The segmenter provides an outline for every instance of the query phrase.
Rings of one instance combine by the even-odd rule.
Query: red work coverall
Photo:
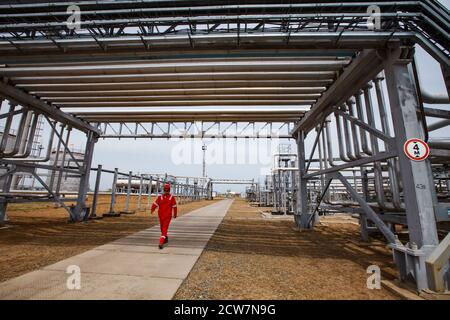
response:
[[[158,215],[160,223],[161,233],[160,244],[163,244],[165,239],[166,239],[169,226],[172,216],[172,208],[173,210],[173,215],[175,219],[177,216],[177,206],[175,197],[171,194],[167,195],[167,196],[160,194],[152,205],[151,211],[153,212],[158,206]]]

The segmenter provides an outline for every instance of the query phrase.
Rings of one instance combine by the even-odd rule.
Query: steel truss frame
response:
[[[209,194],[209,199],[213,199],[213,186],[216,184],[238,184],[249,185],[252,187],[250,188],[255,188],[257,184],[255,183],[254,179],[233,179],[219,178],[215,178],[213,179],[208,179],[207,184],[208,196]]]
[[[18,199],[24,200],[55,201],[69,212],[71,221],[81,221],[86,214],[84,203],[88,188],[88,182],[94,145],[98,137],[97,130],[88,124],[82,123],[68,115],[59,116],[58,112],[54,115],[50,115],[44,110],[35,108],[27,103],[27,107],[17,104],[22,102],[22,95],[10,95],[7,101],[6,112],[1,112],[1,119],[5,119],[5,124],[0,145],[0,162],[3,172],[1,176],[2,181],[0,201],[0,222],[5,221],[7,204]],[[47,195],[16,193],[11,188],[14,175],[19,173],[28,174],[33,176],[46,191]],[[31,155],[32,148],[38,129],[37,125],[40,117],[43,117],[50,127],[49,138],[45,157],[38,157]],[[71,125],[76,125],[78,130],[85,131],[86,139],[83,159],[76,158],[69,147],[72,130],[76,128]],[[68,175],[75,176],[81,179],[77,198],[67,198],[63,199],[60,193],[60,188],[63,177]],[[63,202],[76,200],[77,204],[73,207],[69,207]],[[52,150],[55,145],[55,158],[53,163],[49,163]],[[50,180],[44,181],[42,170],[47,170]],[[16,135],[12,126],[15,121],[19,122]],[[8,145],[8,140],[14,139],[13,143]],[[7,94],[8,90],[1,92]]]
[[[344,46],[349,42],[354,42],[353,35],[358,35],[360,39],[376,37],[387,40],[411,31],[422,42],[437,56],[445,57],[448,53],[448,10],[438,2],[421,0],[396,2],[387,1],[320,3],[320,14],[317,14],[318,6],[317,1],[298,4],[265,3],[263,4],[226,2],[200,6],[194,1],[163,1],[157,5],[149,1],[130,2],[120,1],[99,4],[87,1],[77,3],[81,11],[80,31],[66,28],[68,15],[66,9],[70,3],[64,2],[53,4],[7,4],[0,7],[5,13],[0,20],[0,31],[5,35],[1,46],[20,53],[26,52],[29,47],[22,39],[37,41],[43,49],[64,52],[76,49],[78,45],[86,49],[86,45],[99,51],[115,50],[122,47],[117,44],[124,40],[129,41],[127,45],[146,50],[152,50],[164,44],[165,39],[176,41],[185,48],[203,46],[211,36],[239,45],[245,46],[249,38],[253,39],[261,35],[278,34],[284,43],[289,44],[298,40],[298,36],[314,33],[315,38],[320,37],[320,41],[314,40],[316,44],[328,39],[335,45]],[[381,9],[379,15],[383,20],[381,27],[385,33],[376,35],[367,31],[367,19],[371,13],[366,10],[372,4]],[[324,47],[330,47],[328,41]]]
[[[115,123],[107,122],[97,124],[101,132],[100,138],[130,138],[134,139],[143,138],[147,138],[151,139],[158,138],[181,138],[179,139],[190,138],[210,139],[219,138],[231,138],[235,139],[246,138],[265,138],[292,139],[290,132],[293,128],[294,122],[273,123],[275,122],[231,122],[227,123],[222,121],[212,122],[197,121],[195,122],[152,122],[148,123],[136,122],[131,123],[121,122]]]
[[[415,137],[426,139],[428,130],[424,120],[426,113],[422,107],[417,79],[413,61],[414,49],[406,47],[378,52],[376,59],[370,52],[363,53],[356,59],[352,70],[347,69],[328,91],[297,125],[293,133],[297,138],[299,165],[299,187],[297,195],[298,205],[295,220],[300,228],[312,228],[317,221],[319,210],[349,211],[360,214],[361,237],[368,241],[370,232],[381,231],[393,249],[394,259],[399,269],[401,279],[405,280],[412,276],[419,291],[429,287],[424,261],[438,245],[436,222],[442,218],[440,211],[446,207],[446,203],[439,203],[436,195],[430,160],[420,162],[412,161],[403,153],[403,145],[407,139]],[[333,180],[338,180],[350,196],[350,201],[330,201],[329,188]],[[409,241],[405,246],[395,235],[394,224],[407,224],[409,232]],[[307,133],[316,130],[316,136],[310,157],[305,154],[304,143]],[[360,183],[356,184],[355,177],[344,175],[341,170],[360,167]],[[319,154],[320,170],[310,173],[309,167],[316,149]],[[310,184],[315,178],[321,179],[317,197],[312,197]],[[330,137],[332,120],[336,131],[338,146],[334,146]],[[437,159],[448,162],[448,155],[444,152],[432,152]],[[384,79],[388,93],[390,110],[389,116],[384,94]],[[376,108],[372,100],[372,95],[377,97]],[[428,114],[443,114],[437,111],[433,113],[429,110]],[[448,148],[444,141],[440,148]],[[338,150],[339,158],[333,157]],[[367,68],[367,63],[373,64],[371,68]]]
[[[297,206],[295,221],[302,228],[313,228],[320,210],[333,208],[361,213],[361,234],[366,240],[371,232],[381,230],[391,245],[402,279],[413,276],[419,289],[428,288],[425,260],[437,245],[436,218],[441,210],[435,193],[430,161],[411,163],[401,151],[403,142],[410,137],[428,138],[425,117],[432,115],[448,120],[448,113],[424,108],[412,61],[412,45],[419,44],[440,63],[448,88],[450,69],[450,15],[448,10],[436,1],[387,1],[323,3],[312,1],[299,4],[283,4],[268,2],[218,0],[214,5],[200,5],[195,1],[118,1],[79,1],[82,19],[77,30],[68,28],[66,7],[72,2],[7,3],[0,5],[3,14],[0,18],[0,95],[14,106],[0,115],[8,123],[19,117],[26,123],[41,114],[51,125],[51,133],[64,157],[73,158],[68,147],[71,129],[86,133],[85,158],[74,161],[75,167],[62,164],[47,165],[25,157],[34,129],[20,133],[22,139],[11,148],[7,144],[10,128],[5,128],[0,145],[3,186],[0,198],[0,222],[5,216],[7,203],[21,195],[12,195],[10,188],[14,172],[28,172],[44,182],[37,173],[38,169],[51,170],[53,185],[46,185],[48,195],[33,200],[52,199],[65,206],[58,192],[58,182],[64,173],[81,178],[75,206],[67,209],[72,220],[79,221],[88,216],[85,201],[94,145],[105,127],[104,138],[116,122],[122,129],[110,137],[172,137],[174,123],[211,122],[252,123],[297,122],[292,131],[298,146]],[[385,121],[381,121],[381,128],[374,123],[371,96],[367,93],[376,88],[378,106],[384,105],[380,74],[385,72],[391,116],[395,123],[393,133]],[[307,162],[303,141],[312,130],[318,130],[314,149],[318,148],[320,168],[312,173],[311,166],[314,150]],[[444,141],[430,141],[433,165],[448,161],[448,144]],[[397,240],[391,226],[406,221],[411,241],[405,246]],[[338,127],[339,157],[335,159],[329,137],[333,115]],[[380,29],[372,30],[368,21],[372,14],[366,10],[371,4],[380,7]],[[329,191],[336,187],[347,190],[350,195],[349,204],[336,203]],[[164,121],[171,129],[153,135],[145,123],[154,126]],[[359,177],[343,174],[349,168],[360,168]],[[123,127],[130,122],[137,123],[127,134]],[[380,108],[380,118],[387,118],[387,109]],[[433,127],[441,128],[449,123],[443,121]],[[307,193],[312,184],[315,195]],[[213,181],[206,189],[211,193]],[[208,137],[203,131],[199,137]]]

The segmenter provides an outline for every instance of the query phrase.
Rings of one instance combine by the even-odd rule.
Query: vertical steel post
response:
[[[151,208],[151,203],[152,187],[153,178],[151,175],[149,179],[148,190],[148,196],[147,209]]]
[[[159,177],[157,177],[156,184],[156,196],[157,198],[160,193],[160,181]]]
[[[0,149],[3,154],[7,148],[7,142],[10,136],[10,131],[14,116],[13,113],[14,112],[17,105],[13,104],[8,101],[10,105],[6,122],[4,126],[3,132],[0,144]],[[0,104],[1,106],[1,102],[0,100]]]
[[[297,205],[297,209],[295,213],[295,222],[299,228],[307,229],[312,228],[313,224],[311,224],[311,215],[308,211],[307,194],[307,182],[304,177],[305,173],[305,145],[304,147],[305,136],[304,131],[300,130],[296,138],[298,158],[298,178]]]
[[[210,186],[210,200],[213,200],[213,193],[214,195],[213,190],[213,184],[211,181]]]
[[[7,215],[6,212],[8,203],[6,198],[1,196],[0,201],[0,225],[4,223],[7,219]],[[6,194],[10,192],[11,185],[12,181],[12,174],[8,174],[3,178],[4,182],[2,190]]]
[[[380,82],[385,78],[380,75],[374,80],[375,86],[380,117],[382,129],[384,133],[390,136],[391,134],[388,120],[387,115],[385,99],[383,88]],[[397,159],[388,159],[387,161],[388,165],[389,183],[391,191],[392,199],[393,204],[396,209],[401,209],[400,191],[397,173],[396,166]],[[390,149],[389,144],[385,143],[385,150],[389,151]]]
[[[91,217],[96,217],[97,205],[99,188],[101,179],[102,167],[102,166],[100,163],[97,168],[97,170],[95,186],[93,198],[91,214]]]
[[[58,165],[59,157],[59,153],[61,146],[61,140],[62,140],[65,127],[65,125],[63,124],[61,124],[61,129],[60,134],[58,138],[58,141],[55,153],[56,151],[53,165],[53,169],[51,170],[51,174],[50,181],[48,186],[53,192],[54,188],[54,181],[56,172]],[[88,137],[86,144],[87,147],[89,140],[89,138]],[[36,118],[39,115],[35,115]],[[55,130],[56,132],[56,128],[55,126]],[[85,156],[86,158],[86,153]]]
[[[129,207],[131,194],[132,174],[133,175],[132,171],[129,171],[128,179],[127,190],[126,200],[125,205],[125,209],[120,213],[133,213],[129,211]]]
[[[111,200],[110,205],[109,214],[113,215],[117,213],[115,213],[116,193],[117,184],[118,172],[118,168],[115,168],[114,170],[114,174],[113,178],[111,194]]]
[[[401,59],[391,54],[385,68],[386,81],[394,125],[396,147],[398,154],[400,174],[403,184],[403,190],[410,241],[410,249],[399,245],[393,246],[394,252],[394,258],[399,268],[401,278],[406,279],[410,274],[414,277],[419,290],[428,288],[425,264],[425,259],[439,243],[437,233],[435,214],[437,199],[434,189],[433,177],[429,160],[419,161],[412,161],[403,152],[404,143],[411,138],[424,138],[424,132],[417,115],[419,108],[419,102],[410,61]]]
[[[143,185],[143,175],[140,175],[140,182],[138,198],[138,204],[137,209],[140,210],[141,210],[141,201]]]
[[[89,179],[92,161],[94,148],[96,142],[98,138],[94,132],[90,131],[87,135],[87,139],[86,144],[83,165],[81,169],[82,173],[81,172],[80,182],[77,201],[76,205],[71,210],[71,221],[80,221],[85,218],[89,218],[86,211],[86,206],[85,202],[87,193],[89,188]]]
[[[178,187],[179,187],[177,182],[176,179],[175,179],[173,183],[173,194],[176,198],[177,197]]]

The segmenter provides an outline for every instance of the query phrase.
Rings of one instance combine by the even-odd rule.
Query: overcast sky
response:
[[[104,168],[112,169],[116,167],[125,172],[132,170],[136,173],[165,173],[182,176],[202,176],[202,141],[198,139],[181,141],[177,140],[158,139],[154,140],[142,139],[135,140],[129,139],[118,140],[114,139],[101,140],[96,144],[93,161],[93,167],[102,164]],[[243,140],[221,139],[223,140],[205,140],[207,147],[206,157],[207,161],[206,171],[208,177],[217,178],[253,179],[263,181],[264,175],[271,166],[271,155],[276,149],[276,144],[281,141],[263,139],[257,140]],[[437,93],[446,92],[440,67],[431,57],[419,47],[416,52],[417,61],[424,89],[430,92]],[[217,186],[216,190],[223,191],[230,189],[237,191],[242,191],[246,188],[242,185],[232,186]],[[432,135],[443,136],[449,136],[448,128],[437,131]],[[102,181],[102,189],[106,189],[110,184],[111,179],[108,177]],[[297,151],[293,140],[284,140],[280,142],[291,144],[293,153]],[[186,161],[182,155],[186,156],[186,150],[194,161]],[[306,149],[311,145],[314,137],[310,137],[307,142]],[[448,7],[450,6],[450,0],[440,1]],[[437,107],[449,109],[449,106],[437,106]],[[91,179],[91,188],[95,180]]]
[[[181,175],[202,176],[201,148],[202,142],[198,140],[188,140],[184,142],[169,140],[121,140],[113,139],[111,140],[101,140],[97,143],[93,161],[93,165],[102,164],[107,168],[117,167],[124,171],[132,170],[143,173],[149,172],[154,173],[167,173],[175,175]],[[263,174],[270,165],[270,150],[276,148],[276,142],[272,142],[240,139],[236,141],[228,139],[225,146],[223,140],[205,141],[208,147],[206,155],[207,161],[206,171],[208,176],[214,178],[258,179],[262,182],[264,178]],[[446,92],[439,64],[424,51],[418,47],[416,52],[417,62],[424,87],[428,92],[439,93]],[[186,164],[177,156],[177,152],[181,147],[185,150],[192,149],[196,160],[190,164]],[[221,156],[217,152],[221,150],[235,158],[235,164],[225,164],[217,163]],[[229,188],[236,191],[242,191],[246,188],[240,185],[232,186],[217,186],[217,190],[223,191]],[[437,131],[432,135],[439,136],[449,136],[448,127]],[[293,140],[284,140],[279,143],[288,143],[292,145],[292,151],[295,152],[296,148]],[[450,0],[440,1],[448,7],[450,6]],[[437,107],[449,109],[449,106],[442,105]],[[311,142],[311,138],[307,140],[307,149]],[[247,159],[244,163],[241,159]]]

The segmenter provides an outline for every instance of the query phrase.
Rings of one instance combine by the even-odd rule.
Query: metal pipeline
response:
[[[352,161],[357,160],[356,154],[351,150],[353,150],[351,141],[350,136],[352,135],[350,129],[349,125],[349,121],[345,119],[343,119],[344,130],[344,134],[346,145],[347,158],[348,158]],[[343,112],[347,112],[349,109],[347,104],[345,104],[341,107]]]
[[[336,165],[334,162],[332,146],[330,132],[330,125],[331,121],[330,118],[326,118],[328,119],[325,122],[325,132],[324,136],[325,136],[326,143],[328,154],[328,162],[331,167],[336,166]]]
[[[26,155],[26,153],[23,154],[20,156],[15,156],[14,158],[9,159],[7,160],[12,160],[20,157],[22,161],[45,162],[49,161],[51,154],[51,148],[53,144],[54,136],[54,130],[52,130],[50,134],[49,143],[48,141],[47,148],[47,152],[45,157],[43,158],[21,158],[22,157],[21,156],[25,156],[28,157],[29,155],[30,154]]]
[[[383,183],[383,178],[381,164],[380,162],[374,162],[374,176],[375,190],[377,194],[377,202],[382,209],[387,209],[385,201],[385,197]],[[371,127],[375,128],[375,121],[373,113],[373,106],[370,93],[370,90],[373,86],[369,84],[363,88],[363,92],[365,100],[366,112],[368,123]],[[370,141],[371,145],[371,149],[375,155],[379,153],[379,147],[377,138],[369,132]]]
[[[341,119],[338,113],[336,111],[335,113],[336,125],[336,129],[338,141],[339,152],[339,156],[341,160],[345,162],[349,162],[351,160],[345,155],[344,146],[343,134],[342,130]]]
[[[48,145],[48,149],[47,154],[45,158],[28,158],[31,152],[36,129],[38,121],[39,114],[34,113],[30,116],[32,116],[32,121],[24,130],[24,136],[22,140],[21,147],[20,149],[22,153],[9,158],[4,159],[9,160],[21,159],[22,161],[43,162],[47,162],[50,158],[50,151],[53,141],[54,133],[52,129]],[[27,133],[29,137],[25,138],[25,133]]]
[[[13,149],[9,152],[4,152],[3,155],[5,157],[10,157],[16,155],[19,151],[21,146],[22,140],[25,130],[21,130],[23,129],[27,120],[29,111],[25,108],[24,107],[25,110],[21,115],[18,128],[19,128],[14,145]]]
[[[366,133],[363,129],[359,128],[358,128],[360,136],[361,144],[363,153],[367,155],[372,155],[372,151],[369,146]],[[360,121],[365,122],[364,116],[364,112],[362,107],[361,94],[362,96],[363,92],[361,89],[355,96],[357,115],[357,117]]]
[[[22,130],[24,133],[22,137],[21,145],[19,151],[20,155],[22,155],[25,153],[27,140],[29,135],[30,130],[34,112],[29,110],[27,114],[27,118],[23,127],[23,130]]]
[[[33,118],[29,132],[29,134],[25,151],[24,153],[20,155],[16,155],[13,159],[19,158],[23,160],[23,158],[27,158],[31,153],[34,139],[36,132],[37,125],[39,116],[39,114],[35,113],[34,114]]]
[[[66,126],[65,124],[61,124],[61,130],[59,136],[60,137],[58,140],[57,146],[55,150],[55,157],[52,171],[49,184],[48,185],[49,189],[53,191],[54,190],[53,185],[54,187],[54,182],[55,176],[58,166],[59,155],[62,142],[61,138],[63,137],[64,130]]]
[[[418,65],[416,63],[415,65],[415,72],[418,83],[419,89],[420,89],[420,93],[423,103],[432,104],[449,104],[450,102],[450,98],[447,93],[432,93],[427,90],[421,79],[422,79],[421,74],[422,73]]]
[[[325,170],[329,168],[328,164],[329,162],[328,155],[327,140],[326,135],[327,137],[326,131],[327,125],[325,124],[329,121],[325,119],[324,128],[321,135],[322,141],[318,140],[319,154],[321,169],[321,170],[325,169]],[[330,199],[330,193],[328,189],[327,187],[327,189],[322,200],[327,202],[328,204],[331,200]],[[325,176],[321,175],[321,194],[323,193],[324,189],[325,187],[326,189]]]
[[[58,194],[59,194],[60,189],[62,180],[63,172],[64,171],[59,171],[58,174],[57,182],[55,191],[57,195]],[[66,157],[67,153],[67,149],[68,148],[64,147],[64,149],[61,161],[60,169],[64,169],[65,165]],[[71,132],[71,127],[68,127],[67,130],[66,137],[65,146],[67,146],[69,145],[69,141]],[[61,135],[61,139],[63,138]],[[69,161],[68,166],[70,162],[71,161]]]
[[[450,119],[443,119],[445,120],[441,120],[429,125],[428,124],[427,131],[429,132],[437,130],[445,127],[450,125]]]
[[[450,139],[448,138],[433,138],[428,141],[428,144],[431,148],[442,149],[450,150]]]
[[[398,167],[396,159],[387,159],[388,169],[388,173],[392,198],[392,202],[395,209],[402,210],[404,207],[401,202],[400,195],[399,174]],[[382,132],[391,137],[391,134],[389,124],[387,116],[386,106],[384,98],[384,94],[381,82],[384,78],[381,74],[376,77],[374,81],[376,91],[377,101],[378,106]],[[384,142],[386,151],[390,150],[389,144],[385,143]]]
[[[6,150],[9,137],[9,133],[11,128],[13,116],[15,116],[13,114],[15,110],[16,105],[12,104],[9,105],[7,120],[6,118],[6,120],[2,137],[0,143],[0,153],[4,154]]]
[[[350,122],[350,127],[352,132],[351,135],[353,143],[353,151],[356,158],[356,159],[360,159],[363,157],[361,152],[360,143],[358,136],[358,130],[356,126],[353,122]],[[354,99],[350,99],[347,103],[348,109],[350,116],[357,118],[354,111],[353,107],[355,104],[355,97],[352,98]]]

